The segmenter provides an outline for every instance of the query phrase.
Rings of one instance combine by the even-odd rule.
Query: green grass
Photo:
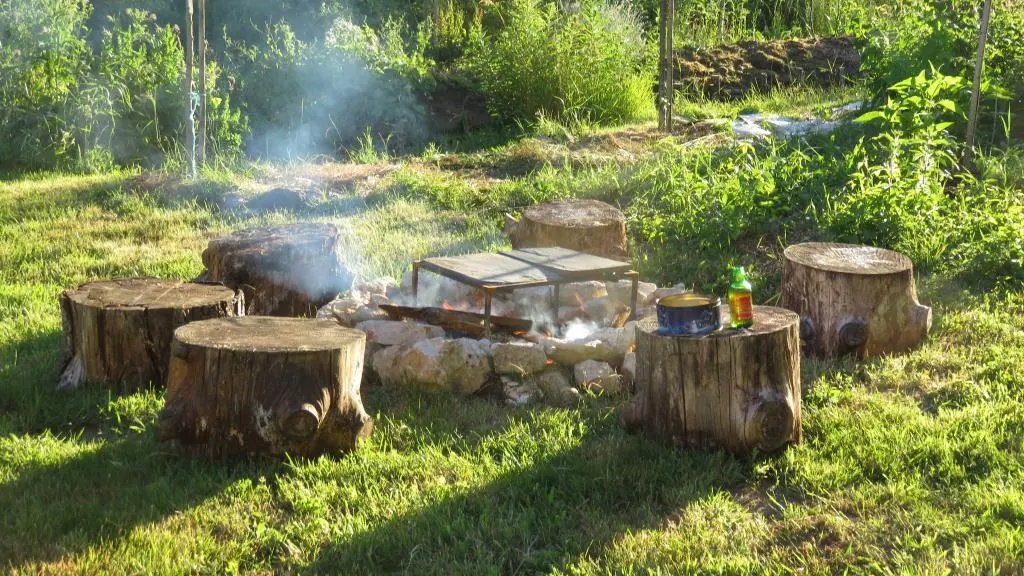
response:
[[[645,201],[636,183],[676,178],[656,165],[550,164],[489,180],[478,174],[506,152],[496,150],[446,168],[412,160],[367,191],[335,191],[306,213],[230,218],[184,194],[138,193],[129,174],[83,177],[46,175],[8,180],[0,184],[0,568],[9,573],[296,573],[555,574],[1020,573],[1024,570],[1024,341],[1024,296],[1012,287],[986,292],[973,283],[933,273],[918,279],[922,301],[935,307],[935,330],[925,345],[906,355],[863,362],[805,360],[802,366],[804,442],[775,457],[742,457],[670,446],[622,431],[617,413],[625,398],[586,398],[578,409],[507,408],[489,400],[375,388],[364,389],[364,402],[377,424],[370,442],[355,454],[311,460],[212,462],[186,459],[157,444],[155,428],[162,392],[117,396],[96,388],[58,394],[53,388],[60,359],[60,320],[56,302],[61,289],[92,279],[139,274],[191,278],[201,271],[200,253],[208,238],[265,221],[315,220],[339,223],[346,235],[349,257],[366,276],[399,276],[416,256],[499,248],[501,206],[568,195],[594,195],[628,203]],[[774,251],[748,250],[771,284]],[[215,191],[236,184],[230,174],[209,174],[205,187]],[[688,280],[692,270],[661,270],[666,280]],[[687,153],[670,146],[652,163]],[[710,247],[693,253],[695,263]]]

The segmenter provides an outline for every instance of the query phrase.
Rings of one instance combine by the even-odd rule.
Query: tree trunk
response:
[[[191,321],[241,314],[244,310],[242,295],[228,288],[218,285],[185,283],[175,280],[141,278],[92,282],[64,292],[60,299],[63,324],[63,368],[58,384],[58,389],[75,389],[85,382],[102,383],[118,391],[131,392],[154,384],[162,387],[166,377],[172,336],[175,329]]]
[[[623,413],[623,422],[628,430],[644,430],[653,436],[690,445],[715,446],[742,454],[756,449],[767,452],[777,450],[789,442],[799,442],[801,436],[799,318],[792,312],[778,308],[757,306],[754,310],[754,327],[739,331],[726,330],[704,337],[660,336],[656,319],[648,318],[637,324],[636,395]],[[722,307],[723,325],[728,325],[728,310]]]
[[[175,331],[165,407],[160,415],[159,440],[174,441],[187,454],[212,457],[292,454],[300,457],[353,450],[372,431],[372,421],[363,408],[360,392],[366,334],[338,326],[334,321],[267,317],[242,317],[192,323]]]
[[[351,274],[341,261],[341,243],[337,227],[330,224],[297,224],[246,229],[210,242],[202,257],[207,269],[206,279],[222,282],[245,292],[250,315],[289,316],[315,316],[317,309],[331,301],[341,292],[350,288],[352,281]]]
[[[514,249],[557,246],[595,255],[621,260],[628,257],[625,218],[622,212],[609,204],[594,200],[549,203],[528,207],[517,222],[509,215],[506,222],[506,230]]]
[[[825,243],[805,243],[786,248],[784,255],[782,306],[798,313],[801,318],[801,337],[808,352],[823,357],[834,357],[848,354],[863,357],[906,351],[923,339],[931,328],[931,308],[918,304],[911,261],[902,254],[874,247]]]

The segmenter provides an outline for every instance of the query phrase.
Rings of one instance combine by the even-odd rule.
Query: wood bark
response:
[[[756,449],[769,453],[801,438],[799,317],[792,312],[778,308],[756,306],[754,310],[754,327],[739,331],[726,330],[704,337],[660,336],[656,318],[641,320],[637,327],[636,374],[636,394],[623,413],[623,424],[631,431],[642,430],[656,437],[689,445],[720,447],[742,455]],[[728,325],[728,308],[722,307],[723,325]]]
[[[508,216],[506,222],[506,231],[510,238],[512,245],[515,249],[557,246],[612,259],[623,259],[628,257],[625,217],[621,211],[610,205],[594,199],[541,204],[527,208],[518,221]]]
[[[63,324],[63,363],[58,389],[75,389],[85,382],[103,384],[121,392],[130,392],[152,385],[162,386],[166,378],[172,336],[175,329],[191,321],[237,315],[243,312],[243,295],[221,285],[183,283],[176,280],[138,278],[93,282],[64,292],[60,299]]]
[[[204,279],[221,282],[244,291],[251,315],[288,316],[315,316],[317,309],[334,299],[339,293],[351,287],[353,277],[341,261],[341,241],[337,227],[330,224],[296,224],[264,227],[242,230],[223,238],[211,240],[202,257],[207,270]]]
[[[209,457],[280,455],[313,456],[352,450],[371,433],[373,423],[362,405],[360,393],[366,337],[361,331],[344,328],[329,320],[262,317],[236,317],[192,323],[175,331],[165,407],[160,415],[159,440],[173,442],[185,453]]]
[[[902,352],[914,346],[928,334],[932,322],[931,309],[918,303],[911,261],[902,254],[874,247],[826,243],[807,243],[788,247],[784,253],[782,306],[801,315],[801,338],[808,353],[824,357],[834,357],[850,354],[860,357]]]

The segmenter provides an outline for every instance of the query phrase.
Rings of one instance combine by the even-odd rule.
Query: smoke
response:
[[[371,147],[377,150],[400,148],[424,140],[427,132],[426,114],[416,94],[410,63],[416,58],[403,39],[404,26],[392,23],[378,31],[356,25],[350,20],[337,18],[322,37],[304,41],[290,23],[280,22],[267,25],[259,46],[231,44],[229,50],[239,82],[239,92],[250,126],[245,148],[251,156],[268,159],[298,159],[321,154],[333,156]]]

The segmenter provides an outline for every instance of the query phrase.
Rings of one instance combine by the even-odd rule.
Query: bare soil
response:
[[[765,92],[777,88],[795,85],[813,85],[825,88],[848,84],[860,74],[861,57],[850,36],[811,38],[761,42],[751,41],[705,49],[681,49],[676,51],[676,72],[678,85],[684,90],[711,98],[729,100],[739,99],[752,92]]]

